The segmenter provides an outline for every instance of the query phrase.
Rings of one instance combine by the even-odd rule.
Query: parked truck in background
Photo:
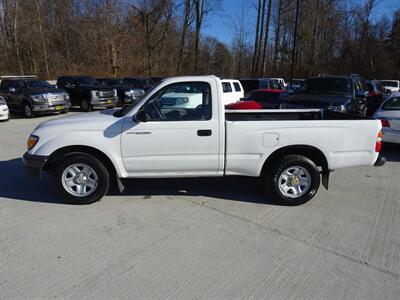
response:
[[[57,87],[62,89],[68,92],[70,96],[71,105],[79,105],[82,111],[87,112],[95,108],[114,108],[117,104],[117,93],[116,89],[105,87],[98,82],[94,78],[86,76],[60,76],[57,81]]]
[[[8,106],[11,111],[19,111],[24,113],[25,117],[30,118],[35,115],[55,112],[66,113],[69,111],[70,101],[68,93],[60,89],[55,88],[43,80],[38,79],[33,76],[26,77],[22,76],[7,76],[2,78],[0,86],[0,94],[5,100]]]
[[[226,111],[222,98],[222,84],[220,78],[213,76],[167,78],[147,94],[139,103],[116,110],[74,115],[44,122],[33,131],[28,140],[28,150],[22,158],[29,174],[38,176],[44,171],[51,175],[55,189],[68,203],[87,204],[99,200],[107,193],[111,182],[116,181],[122,190],[124,178],[209,177],[240,175],[264,179],[266,190],[272,199],[280,204],[295,205],[305,203],[316,195],[321,182],[327,188],[330,171],[347,167],[381,165],[385,162],[379,155],[381,144],[381,121],[319,109],[298,110],[252,110]],[[195,91],[201,97],[201,104],[187,107],[164,102],[165,96],[182,92]]]

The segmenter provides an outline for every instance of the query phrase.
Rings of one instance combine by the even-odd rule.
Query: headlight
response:
[[[47,96],[46,94],[42,95],[44,94],[40,94],[38,95],[32,95],[30,96],[32,100],[36,103],[40,103],[47,102]]]
[[[2,97],[0,97],[0,105],[6,105],[6,102],[4,98]]]
[[[64,97],[66,101],[67,99],[67,101],[71,99],[70,98],[69,93],[64,93]]]
[[[39,140],[39,137],[34,135],[30,135],[27,142],[27,149],[30,150],[36,145]]]
[[[340,105],[338,106],[330,106],[329,105],[328,110],[336,111],[337,112],[346,112],[346,107],[344,105]]]
[[[113,89],[114,97],[117,97],[117,90],[115,89]]]
[[[143,89],[135,89],[130,91],[132,95],[139,96],[143,95],[145,92]]]

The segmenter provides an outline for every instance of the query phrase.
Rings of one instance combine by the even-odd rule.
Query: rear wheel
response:
[[[281,158],[266,176],[266,181],[267,191],[275,202],[284,205],[298,205],[306,203],[314,197],[318,190],[320,185],[320,176],[318,168],[315,163],[306,157],[298,155],[289,155]]]
[[[53,184],[56,191],[67,203],[76,204],[90,204],[99,200],[108,192],[110,177],[108,172],[104,165],[95,157],[84,153],[75,153],[67,156],[60,160],[56,165],[52,173]]]

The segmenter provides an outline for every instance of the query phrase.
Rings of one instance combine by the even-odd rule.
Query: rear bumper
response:
[[[26,172],[31,176],[35,178],[40,178],[41,176],[42,171],[48,159],[48,156],[46,156],[32,155],[27,152],[23,155],[23,163],[25,167]]]
[[[374,165],[375,167],[379,167],[384,165],[386,162],[386,158],[380,155],[379,156]]]

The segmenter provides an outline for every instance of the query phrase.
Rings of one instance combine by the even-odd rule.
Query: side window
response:
[[[235,82],[233,84],[236,92],[241,92],[241,88],[239,83]]]
[[[224,93],[228,93],[232,92],[232,88],[230,83],[228,82],[224,82],[222,83],[223,91]]]
[[[211,88],[209,84],[204,82],[182,82],[169,85],[163,88],[150,98],[141,109],[147,112],[148,121],[194,121],[211,120]]]

